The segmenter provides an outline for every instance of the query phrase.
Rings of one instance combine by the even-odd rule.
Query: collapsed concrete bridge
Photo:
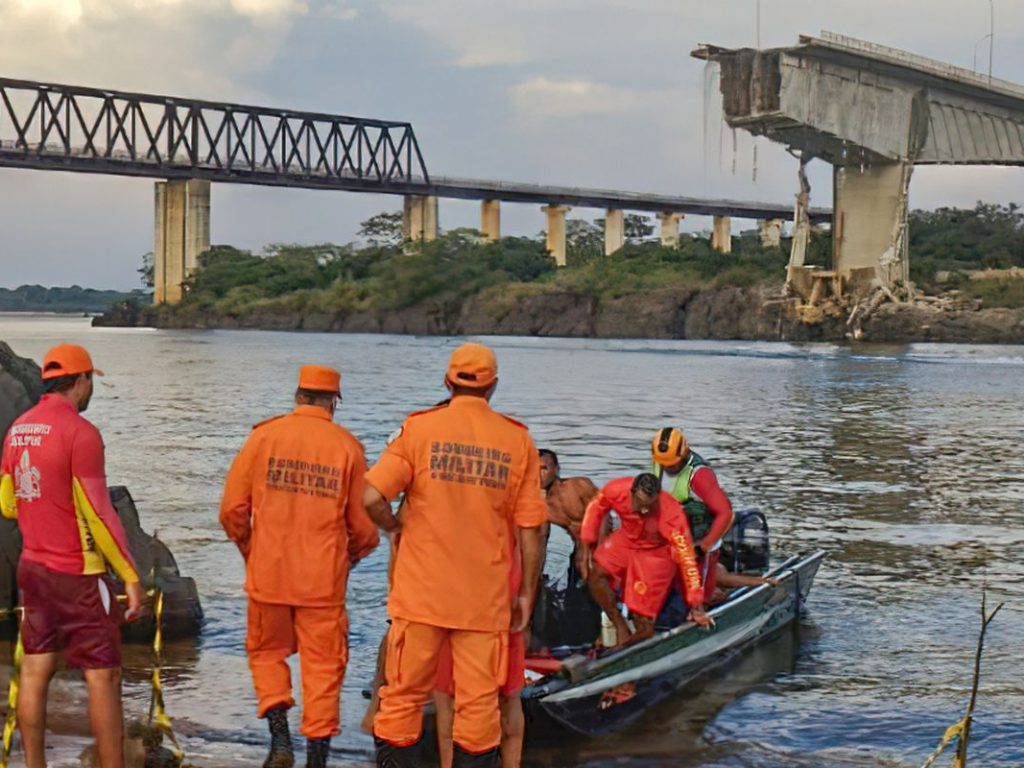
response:
[[[721,65],[720,83],[726,124],[786,145],[801,160],[797,218],[789,272],[789,284],[804,298],[818,297],[830,289],[838,296],[867,284],[889,288],[908,281],[907,198],[914,165],[1024,165],[1024,86],[987,77],[959,67],[865,41],[825,32],[820,37],[800,36],[798,46],[761,50],[700,45],[691,56]],[[833,246],[831,270],[811,270],[803,265],[809,219],[806,215],[808,191],[804,165],[816,157],[833,164]]]

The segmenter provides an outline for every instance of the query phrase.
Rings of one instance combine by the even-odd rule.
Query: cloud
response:
[[[5,18],[9,12],[15,17],[35,14],[49,16],[64,24],[71,24],[78,21],[83,13],[82,0],[13,0],[10,7],[6,9]]]
[[[618,87],[604,83],[578,79],[570,80],[556,80],[543,76],[538,76],[516,85],[511,89],[516,108],[522,113],[532,117],[561,118],[591,115],[628,113],[649,108],[666,96],[663,91]]]
[[[521,64],[530,61],[530,55],[523,48],[512,45],[497,43],[489,43],[468,47],[454,62],[456,66],[464,68],[487,67]]]
[[[308,10],[307,4],[301,0],[230,0],[231,7],[239,14],[258,18],[268,16],[278,17],[293,14],[305,14]]]
[[[334,1],[329,0],[321,6],[317,8],[317,12],[321,15],[337,21],[354,21],[359,15],[359,10],[344,2]]]

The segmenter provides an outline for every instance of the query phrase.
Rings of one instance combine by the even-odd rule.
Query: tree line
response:
[[[725,256],[711,249],[706,233],[682,234],[676,248],[660,245],[652,217],[633,214],[625,216],[625,246],[610,257],[604,254],[603,220],[568,219],[567,224],[567,267],[558,270],[545,248],[543,232],[534,237],[508,237],[489,243],[474,229],[454,229],[441,234],[435,241],[411,243],[403,239],[401,213],[381,213],[362,223],[356,244],[274,244],[257,253],[219,244],[200,256],[200,269],[187,280],[184,304],[228,315],[250,311],[257,305],[319,310],[400,309],[437,297],[457,299],[505,285],[535,284],[537,290],[568,290],[598,298],[678,285],[695,288],[753,284],[764,280],[782,281],[788,258],[788,241],[777,247],[762,247],[755,229],[734,237],[733,252]],[[940,208],[934,211],[914,211],[910,216],[911,279],[928,291],[958,286],[979,290],[964,275],[976,269],[1024,266],[1024,213],[1017,204],[993,205],[980,203],[973,209]],[[814,232],[806,263],[828,266],[832,246],[829,232]],[[1014,295],[994,298],[1014,306]]]

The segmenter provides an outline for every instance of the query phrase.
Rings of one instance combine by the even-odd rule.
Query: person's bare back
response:
[[[591,499],[597,494],[598,490],[592,481],[584,477],[556,478],[546,490],[546,500],[548,508],[548,517],[550,522],[567,530],[574,540],[578,540],[580,528],[586,508]]]

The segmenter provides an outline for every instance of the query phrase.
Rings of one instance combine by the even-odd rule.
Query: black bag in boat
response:
[[[601,610],[593,600],[587,585],[571,563],[562,577],[554,578],[546,574],[539,589],[531,626],[531,650],[550,649],[562,646],[575,646],[591,644],[598,638],[601,626]]]
[[[764,515],[758,510],[743,510],[738,513],[733,526],[722,540],[720,562],[732,573],[763,573],[769,568],[770,552],[768,523]]]

